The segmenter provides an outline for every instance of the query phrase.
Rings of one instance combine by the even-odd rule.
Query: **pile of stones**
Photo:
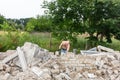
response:
[[[5,52],[1,52],[0,55],[0,80],[120,80],[120,55],[119,51],[105,51],[107,52],[100,51],[99,54],[83,54],[85,55],[79,54],[75,54],[71,52],[68,53],[64,55],[59,55],[58,52],[54,53],[40,47],[36,44],[30,43],[31,42],[27,42],[21,47],[17,47],[17,49],[15,50],[9,50]]]

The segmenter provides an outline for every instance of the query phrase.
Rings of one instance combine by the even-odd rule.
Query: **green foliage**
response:
[[[38,39],[36,39],[35,37],[31,37],[30,34],[26,32],[16,31],[13,32],[13,31],[11,32],[11,31],[8,31],[8,32],[7,31],[6,32],[5,31],[3,35],[0,35],[0,42],[2,42],[2,43],[0,43],[0,49],[1,51],[5,51],[10,49],[16,49],[17,46],[23,46],[23,45],[25,42],[34,42],[37,41]],[[35,40],[33,41],[33,39]],[[35,38],[35,39],[34,38]],[[36,39],[36,40],[35,39]]]
[[[114,17],[118,16],[118,13],[112,13],[116,10],[115,6],[116,8],[115,4],[112,3],[112,1],[107,1],[103,2],[99,1],[97,2],[96,2],[94,7],[95,9],[94,8],[92,16],[91,14],[89,15],[92,17],[88,18],[89,20],[89,26],[87,30],[88,30],[87,32],[89,33],[91,38],[93,37],[93,36],[97,38],[98,41],[103,41],[104,36],[105,37],[107,42],[111,43],[112,41],[111,39],[115,32],[116,28],[113,27],[116,26],[117,22],[118,19]],[[93,34],[97,33],[96,34],[96,35]]]
[[[51,21],[51,17],[49,16],[37,16],[37,22],[36,26],[34,30],[37,31],[44,32],[42,31],[50,32],[51,30],[51,23],[52,25]]]
[[[15,49],[18,43],[19,36],[18,33],[15,32],[14,34],[10,32],[6,32],[5,34],[0,36],[0,42],[3,42],[1,43],[0,43],[1,47],[0,45],[0,50],[3,51],[7,50],[8,49]]]
[[[32,18],[26,18],[14,19],[9,18],[8,20],[7,18],[7,22],[8,22],[10,26],[14,27],[15,29],[24,30],[25,30],[25,27],[27,23],[29,20],[30,19]]]
[[[28,22],[25,29],[26,31],[30,32],[34,30],[36,23],[36,19],[35,18],[31,18]]]
[[[0,35],[0,43],[1,41],[0,46],[0,51],[5,51],[11,49],[16,49],[17,46],[23,46],[25,42],[29,42],[34,43],[38,45],[42,48],[48,49],[48,50],[52,51],[56,51],[57,50],[60,43],[59,44],[60,41],[55,38],[51,38],[50,37],[49,33],[41,33],[37,34],[31,33],[31,34],[27,32],[23,32],[19,31],[12,32],[8,31],[10,32],[4,32],[3,35]],[[51,39],[51,43],[50,40],[50,38]]]
[[[93,0],[54,0],[56,1],[52,1],[49,3],[45,2],[43,7],[49,9],[49,14],[51,14],[53,20],[53,24],[55,24],[54,28],[56,36],[61,38],[62,37],[66,37],[66,36],[69,32],[69,37],[70,35],[72,39],[73,38],[72,36],[74,32],[77,33],[82,33],[80,34],[87,32],[89,35],[88,39],[88,43],[92,43],[89,45],[93,46],[97,46],[95,45],[102,43],[104,41],[110,43],[113,41],[111,39],[114,35],[118,40],[119,38],[118,34],[119,36],[120,29],[118,25],[119,25],[120,9],[119,4],[120,6],[120,3],[111,1]],[[62,31],[62,33],[59,33],[59,31]]]
[[[46,32],[44,31],[49,32],[51,31],[51,26],[52,22],[51,24],[51,18],[48,16],[37,16],[37,19],[33,18],[31,18],[28,22],[26,27],[26,31],[32,32],[30,31],[35,31]]]
[[[4,51],[11,49],[15,50],[17,46],[23,46],[25,42],[30,42],[34,43],[38,45],[42,48],[48,49],[50,51],[54,51],[58,50],[59,45],[61,41],[60,40],[53,37],[54,36],[50,37],[50,33],[39,33],[35,34],[37,33],[31,33],[33,34],[26,32],[16,31],[18,32],[6,32],[2,35],[0,35],[0,43],[1,41],[0,46],[0,50],[1,52]],[[73,51],[73,49],[77,49],[77,53],[79,53],[80,50],[83,50],[92,48],[93,47],[86,48],[87,41],[84,36],[79,36],[78,35],[77,40],[76,42],[70,42],[71,45],[70,50],[71,51]],[[120,46],[119,48],[120,44],[119,45],[120,41],[113,39],[112,38],[113,42],[112,44],[106,43],[100,43],[98,44],[104,46],[115,49],[116,50],[120,50]]]
[[[1,27],[5,20],[6,22],[6,19],[4,18],[5,17],[0,14],[0,30],[1,28]]]
[[[7,31],[11,31],[16,30],[15,27],[9,25],[8,22],[4,21],[2,26],[1,24],[1,26],[2,30]]]

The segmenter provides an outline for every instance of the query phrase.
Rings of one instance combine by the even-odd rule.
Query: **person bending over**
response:
[[[61,54],[65,54],[69,51],[70,47],[70,41],[68,40],[64,40],[64,42],[63,40],[59,46],[60,52]]]

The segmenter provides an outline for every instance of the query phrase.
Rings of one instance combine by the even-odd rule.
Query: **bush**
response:
[[[39,34],[41,35],[35,35],[37,34],[34,35],[27,32],[24,32],[19,31],[15,32],[7,32],[5,33],[4,31],[4,35],[0,35],[0,43],[1,41],[0,46],[0,51],[5,51],[11,49],[16,49],[17,46],[23,46],[25,42],[29,42],[34,43],[38,45],[43,48],[47,49],[51,51],[56,51],[59,45],[59,41],[57,39],[53,38],[51,38],[51,43],[50,41],[50,37],[47,35],[45,34],[44,36],[42,33],[42,36],[40,32]]]
[[[0,43],[1,41],[0,46],[1,44],[0,49],[1,51],[5,51],[9,49],[16,49],[16,47],[21,45],[24,44],[20,41],[22,38],[21,34],[22,36],[21,32],[7,32],[5,33],[3,34],[5,35],[1,35],[0,38]],[[25,36],[24,40],[26,38]]]
[[[23,46],[25,42],[31,42],[36,44],[40,47],[43,48],[48,49],[48,50],[53,52],[58,50],[59,45],[61,41],[53,37],[50,37],[50,33],[37,33],[37,34],[25,32],[17,31],[15,32],[5,32],[1,34],[3,35],[0,35],[0,51],[4,51],[8,50],[13,49],[15,50],[17,46]],[[73,49],[77,49],[77,54],[78,52],[79,54],[80,50],[84,50],[86,47],[86,39],[82,37],[78,37],[77,42],[73,42],[69,43],[71,44],[70,50],[72,53]],[[99,43],[98,45],[106,46],[107,47],[111,48],[115,50],[120,50],[119,45],[120,47],[120,41],[119,41],[115,39],[113,39],[113,43],[110,44],[109,42],[109,44],[105,43]],[[95,45],[94,47],[96,47]]]

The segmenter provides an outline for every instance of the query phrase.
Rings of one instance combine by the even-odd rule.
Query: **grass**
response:
[[[48,49],[49,51],[53,51],[53,52],[57,50],[58,50],[59,45],[61,41],[51,36],[51,34],[47,32],[42,33],[38,32],[31,33],[23,32],[11,32],[11,34],[9,34],[6,32],[0,31],[0,51],[5,51],[9,49],[16,49],[17,46],[23,46],[25,42],[30,42],[34,43],[38,45],[42,48]],[[77,49],[77,53],[81,52],[79,51],[81,50],[85,50],[86,48],[86,42],[87,42],[84,36],[85,35],[80,35],[78,38],[77,42],[72,43],[71,41],[71,46],[70,51],[73,51],[73,49]],[[115,39],[112,39],[113,43],[109,44],[103,44],[102,46],[108,47],[113,49],[116,50],[120,51],[120,46],[119,48],[120,44],[120,41]]]
[[[52,33],[44,32],[45,33],[41,32],[37,32],[29,34],[33,37],[34,37],[34,40],[35,39],[38,41],[32,40],[36,42],[32,42],[38,44],[40,47],[45,48],[51,51],[55,51],[58,50],[58,47],[60,43],[60,40],[56,40],[58,39],[52,37],[51,34]],[[33,38],[32,38],[32,39],[33,39]]]
[[[120,51],[120,41],[115,39],[112,39],[113,42],[107,45],[109,46],[106,47],[109,47],[115,50]]]

